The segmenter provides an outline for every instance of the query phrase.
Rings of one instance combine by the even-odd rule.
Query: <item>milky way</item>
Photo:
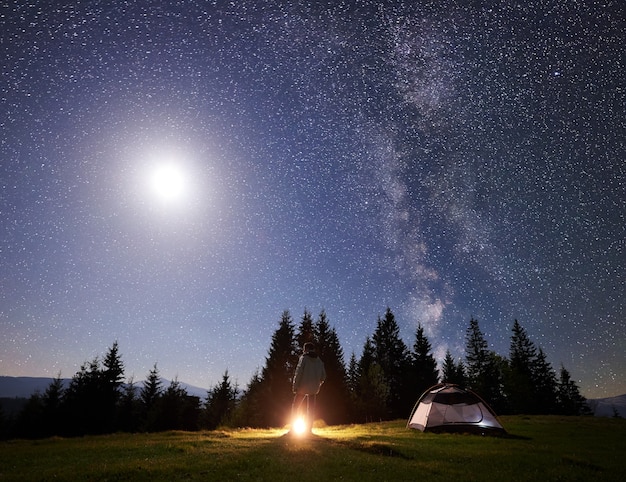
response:
[[[519,321],[557,370],[563,363],[588,398],[626,393],[626,146],[626,12],[623,2],[547,2],[488,2],[465,7],[457,2],[155,2],[11,2],[1,8],[0,157],[0,374],[18,376],[72,376],[82,363],[104,353],[117,339],[128,376],[142,380],[156,361],[163,376],[211,388],[226,370],[243,387],[262,365],[282,312],[289,308],[296,324],[306,308],[315,316],[324,308],[347,356],[360,350],[387,306],[394,312],[408,346],[421,322],[440,360],[447,349],[460,358],[470,317],[477,318],[491,348],[506,357],[514,318]],[[160,183],[155,189],[156,169],[172,169]]]

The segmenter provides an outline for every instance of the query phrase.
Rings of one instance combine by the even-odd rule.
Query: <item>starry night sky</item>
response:
[[[243,388],[263,364],[283,310],[289,309],[297,325],[306,308],[316,319],[323,308],[337,332],[346,357],[357,354],[388,306],[393,310],[406,343],[412,346],[418,322],[423,325],[439,361],[449,348],[455,357],[462,356],[469,319],[475,316],[492,349],[507,357],[513,320],[517,318],[535,344],[543,348],[556,371],[564,364],[587,398],[626,394],[626,7],[623,1],[345,2],[215,1],[119,1],[33,2],[5,2],[0,8],[0,375],[71,377],[84,362],[103,355],[117,339],[127,375],[141,381],[156,362],[162,376],[204,387],[214,387],[225,371]],[[171,167],[166,179],[179,182],[168,191],[158,190],[153,176],[163,166]]]

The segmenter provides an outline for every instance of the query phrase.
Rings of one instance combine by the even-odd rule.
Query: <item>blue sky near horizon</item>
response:
[[[360,351],[387,306],[393,311],[408,345],[421,322],[440,361],[447,350],[461,358],[470,317],[476,317],[492,349],[507,356],[512,323],[517,318],[556,369],[565,364],[587,398],[626,394],[626,107],[626,6],[621,2],[487,2],[477,6],[448,2],[324,2],[182,1],[174,2],[135,1],[8,4],[0,9],[0,213],[0,376],[72,376],[84,362],[102,355],[117,339],[128,376],[140,381],[156,362],[162,375],[202,387],[214,386],[226,370],[243,388],[262,365],[282,312],[289,309],[296,325],[307,308],[315,318],[324,308],[347,357]]]

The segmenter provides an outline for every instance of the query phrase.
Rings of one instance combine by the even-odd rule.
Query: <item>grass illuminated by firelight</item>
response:
[[[300,481],[339,480],[379,481],[392,480],[464,481],[468,480],[545,481],[557,480],[578,481],[598,480],[621,481],[626,468],[622,452],[626,444],[626,420],[589,417],[532,417],[516,416],[500,418],[509,434],[500,438],[458,434],[427,434],[405,428],[405,421],[343,426],[326,426],[319,422],[314,425],[312,434],[294,436],[288,427],[280,429],[229,429],[199,432],[169,432],[153,434],[119,434],[68,439],[54,438],[36,441],[17,440],[0,442],[0,480],[217,480],[296,480]]]

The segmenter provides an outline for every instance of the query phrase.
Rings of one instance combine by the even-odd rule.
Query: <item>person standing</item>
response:
[[[292,409],[292,417],[301,412],[301,407],[304,400],[307,399],[307,427],[310,432],[312,420],[312,412],[310,404],[310,396],[314,397],[319,393],[320,389],[326,378],[326,373],[324,364],[317,354],[313,343],[308,342],[303,345],[303,353],[300,357],[294,373],[292,390],[294,394]],[[315,397],[313,400],[313,407],[315,404]]]

